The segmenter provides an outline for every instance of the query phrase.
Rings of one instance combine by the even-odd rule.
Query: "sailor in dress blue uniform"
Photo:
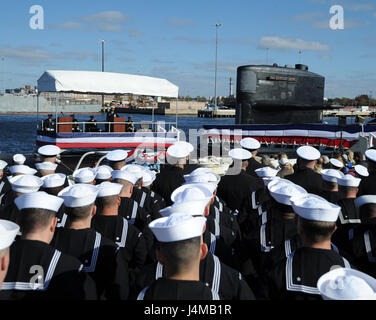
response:
[[[212,196],[212,190],[208,184],[201,183],[203,184],[185,184],[178,188],[172,193],[171,198],[173,205],[165,208],[160,211],[161,216],[168,216],[176,211],[190,212],[189,213],[194,216],[203,216],[207,217],[205,230],[203,234],[203,238],[209,249],[212,253],[217,255],[222,262],[236,269],[239,269],[239,259],[237,255],[235,244],[236,236],[231,230],[218,224],[213,218],[208,216],[210,203]]]
[[[304,188],[307,192],[315,194],[321,196],[323,191],[323,184],[321,175],[317,173],[313,170],[317,162],[321,155],[319,151],[313,147],[309,146],[303,146],[296,149],[297,157],[297,168],[293,174],[285,176],[285,178],[299,185]]]
[[[234,211],[237,210],[238,212],[237,220],[243,233],[243,224],[247,223],[248,216],[251,209],[251,197],[253,192],[263,187],[258,178],[255,177],[246,173],[246,169],[248,164],[248,160],[253,156],[250,152],[244,149],[237,148],[229,151],[229,156],[233,158],[234,162],[234,166],[227,171],[226,175],[222,177],[218,185],[217,194],[220,199],[224,200],[230,209]]]
[[[47,193],[51,195],[57,196],[61,190],[62,190],[67,186],[67,182],[66,175],[61,173],[55,173],[57,174],[52,174],[42,177],[43,184],[41,188],[41,191],[45,191]],[[57,219],[57,223],[56,227],[64,227],[67,219],[67,215],[64,213],[65,208],[63,203],[56,215]]]
[[[357,196],[358,191],[358,187],[360,183],[361,179],[348,174],[341,178],[337,178],[337,182],[339,187],[339,193],[343,195],[337,203],[341,208],[337,222],[337,228],[336,232],[332,235],[332,241],[340,248],[345,249],[344,247],[346,243],[348,238],[348,234],[349,230],[355,227],[361,223],[358,210],[355,205],[355,200]]]
[[[344,175],[341,171],[334,169],[325,169],[321,171],[321,175],[323,180],[323,188],[322,197],[326,199],[326,200],[335,204],[336,203],[340,200],[342,196],[338,191],[338,186],[337,179],[345,177],[344,176]]]
[[[142,232],[145,240],[148,253],[151,249],[153,244],[153,235],[147,225],[151,222],[151,216],[144,211],[138,204],[138,203],[131,198],[133,192],[134,186],[138,179],[135,175],[130,172],[126,170],[113,170],[112,173],[112,181],[123,185],[120,195],[119,215],[127,219],[128,223],[133,225]],[[152,256],[149,256],[148,259],[154,260]]]
[[[367,161],[367,167],[369,175],[366,177],[362,178],[362,180],[359,186],[359,189],[358,196],[361,196],[371,194],[376,194],[376,178],[375,180],[376,174],[376,150],[374,149],[370,149],[365,152],[365,154]]]
[[[165,270],[165,276],[159,278],[141,291],[136,299],[141,300],[220,300],[219,295],[204,283],[200,281],[199,270],[200,260],[204,259],[208,251],[207,245],[203,242],[202,235],[206,221],[206,217],[194,217],[189,214],[174,213],[169,216],[154,220],[149,226],[156,238],[158,242],[157,256],[159,261],[163,266]]]
[[[119,170],[126,165],[126,160],[128,156],[128,152],[124,150],[118,149],[116,150],[110,151],[106,156],[106,160],[107,160],[110,167],[114,170]]]
[[[142,233],[133,225],[129,223],[127,219],[119,215],[118,210],[120,199],[119,195],[123,186],[119,184],[108,182],[104,182],[97,186],[99,190],[96,200],[97,210],[97,214],[92,218],[91,226],[105,237],[113,241],[124,251],[127,258],[130,274],[138,271],[143,267],[147,257],[147,250],[145,241]]]
[[[98,191],[98,187],[88,184],[75,184],[62,190],[58,196],[64,199],[65,211],[68,217],[65,227],[56,229],[51,245],[62,252],[73,256],[79,259],[84,265],[84,270],[90,274],[96,283],[98,296],[99,299],[108,299],[112,300],[127,299],[129,292],[129,279],[128,266],[125,255],[116,244],[103,236],[91,227],[91,220],[96,211],[95,201]]]
[[[0,220],[0,267],[1,265],[0,272],[0,290],[1,292],[2,285],[7,273],[9,266],[9,255],[10,251],[9,249],[15,239],[15,238],[19,231],[19,226],[12,222],[5,220]]]
[[[253,138],[245,138],[240,141],[240,145],[245,149],[251,152],[252,156],[248,161],[248,165],[246,169],[246,172],[251,175],[255,177],[257,177],[256,170],[264,167],[266,166],[258,162],[255,158],[261,145],[258,140],[257,140]]]
[[[359,217],[362,222],[348,231],[348,240],[349,244],[346,248],[351,256],[351,262],[357,269],[366,273],[374,277],[376,276],[375,265],[376,267],[376,200],[376,195],[365,195],[357,198],[355,201],[355,205],[359,211]]]
[[[11,189],[11,187],[9,183],[7,175],[5,173],[5,168],[6,168],[8,164],[4,160],[0,160],[0,204],[3,204],[2,199],[6,193],[10,191]]]
[[[308,194],[300,197],[294,197],[290,199],[295,213],[298,215],[297,225],[298,233],[302,240],[303,246],[297,249],[279,263],[269,272],[267,276],[269,291],[269,298],[281,300],[321,300],[320,294],[317,288],[317,281],[322,275],[337,266],[344,267],[350,267],[349,262],[331,248],[331,237],[336,228],[336,223],[340,209],[340,207],[329,202],[323,198],[312,194]]]
[[[41,177],[55,173],[58,165],[56,164],[58,163],[54,163],[47,161],[43,162],[37,163],[35,163],[35,166],[38,171],[37,175]]]
[[[10,249],[10,262],[8,272],[0,292],[0,299],[9,300],[70,300],[96,299],[97,295],[95,285],[92,279],[84,272],[82,263],[77,259],[52,247],[50,243],[55,231],[56,219],[55,215],[64,200],[43,192],[35,192],[22,195],[14,201],[20,211],[19,221],[21,237],[14,242]]]
[[[187,160],[190,154],[194,149],[193,145],[184,141],[180,141],[175,143],[167,149],[166,156],[167,160],[166,164],[162,166],[160,171],[157,175],[155,180],[153,184],[152,190],[158,194],[166,201],[166,205],[170,206],[172,203],[170,199],[172,192],[179,187],[185,182],[184,175],[185,174],[184,169],[187,163]]]
[[[14,222],[17,222],[18,214],[19,216],[19,211],[14,201],[18,197],[24,194],[30,193],[38,191],[43,184],[41,178],[31,175],[24,175],[24,174],[9,178],[9,183],[11,184],[12,190],[8,193],[8,197],[6,198],[6,202],[0,211],[0,218]]]

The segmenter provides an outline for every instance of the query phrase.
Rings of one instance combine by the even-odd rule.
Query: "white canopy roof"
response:
[[[159,78],[155,78],[146,76],[133,75],[105,72],[83,71],[48,70],[38,79],[38,92],[70,92],[81,93],[104,94],[129,94],[153,96],[166,97],[178,97],[178,87],[167,80]]]

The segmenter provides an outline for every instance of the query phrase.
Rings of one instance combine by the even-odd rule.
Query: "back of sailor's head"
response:
[[[65,188],[57,195],[64,200],[65,210],[71,222],[87,218],[92,214],[95,206],[95,200],[98,193],[98,189],[96,186],[88,184],[75,184]]]
[[[128,152],[124,150],[118,149],[116,150],[110,151],[106,156],[106,158],[109,163],[110,167],[115,170],[119,170],[121,167],[125,165],[126,158],[128,157]]]
[[[129,197],[132,195],[133,191],[134,185],[137,181],[138,180],[136,176],[130,172],[125,170],[115,170],[113,171],[112,172],[112,181],[116,183],[122,184],[123,186],[121,193],[122,198],[123,197]]]
[[[307,193],[308,194],[290,198],[294,210],[298,216],[298,232],[312,243],[316,243],[329,240],[336,228],[336,222],[338,218],[341,207],[338,206],[329,202],[325,199],[316,195]]]
[[[364,196],[357,197],[354,202],[356,207],[359,211],[359,216],[362,221],[363,222],[367,222],[368,220],[376,218],[376,195],[362,195]]]
[[[36,233],[50,227],[53,220],[56,219],[56,214],[64,202],[61,198],[48,194],[42,191],[36,192],[25,194],[15,199],[15,204],[20,211],[18,219],[18,224],[20,225],[20,229],[23,236],[32,233]]]
[[[98,192],[96,202],[97,205],[99,210],[103,210],[103,208],[110,207],[114,207],[114,206],[118,207],[119,203],[119,196],[122,190],[123,186],[124,185],[116,183],[108,182],[104,182],[98,185],[97,184]]]
[[[205,257],[207,252],[207,248],[202,241],[202,236],[205,226],[206,218],[202,217],[194,217],[189,214],[180,212],[176,212],[169,216],[157,219],[150,223],[149,227],[153,233],[157,240],[158,248],[157,253],[157,257],[160,262],[166,266],[169,275],[185,272],[189,271],[192,267],[198,267],[199,260]]]

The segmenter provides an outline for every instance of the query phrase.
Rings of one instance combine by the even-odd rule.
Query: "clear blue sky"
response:
[[[17,0],[3,2],[0,14],[1,37],[0,42],[0,57],[1,87],[14,88],[27,84],[36,85],[37,80],[46,69],[101,70],[101,39],[105,39],[106,62],[105,67],[106,71],[154,76],[165,78],[179,86],[179,95],[214,96],[215,24],[220,22],[218,54],[218,95],[229,95],[229,77],[236,78],[236,68],[242,64],[266,64],[268,51],[269,63],[288,64],[303,63],[308,65],[311,71],[326,76],[326,97],[344,96],[353,97],[362,93],[376,95],[376,2],[372,0],[359,1],[351,0],[266,0],[262,1],[240,0],[192,0],[188,1],[166,0],[140,0],[136,1],[120,0],[94,1]],[[329,28],[330,8],[334,3],[344,7],[345,29],[334,31]],[[41,5],[44,10],[44,30],[32,30],[29,26],[29,21],[32,16],[29,12],[31,5]],[[299,57],[299,48],[303,49]]]

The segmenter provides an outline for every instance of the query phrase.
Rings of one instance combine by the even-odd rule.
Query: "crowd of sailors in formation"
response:
[[[362,155],[334,153],[330,159],[311,146],[297,148],[297,160],[294,166],[285,154],[280,154],[277,169],[265,158],[258,162],[260,143],[251,137],[241,140],[241,147],[230,150],[229,155],[234,161],[227,174],[220,176],[210,169],[189,164],[189,156],[194,150],[192,144],[180,141],[167,148],[167,162],[157,174],[143,165],[126,163],[128,152],[116,149],[106,155],[107,164],[94,168],[81,168],[73,173],[74,184],[69,185],[66,175],[60,172],[57,159],[61,151],[58,147],[49,145],[37,149],[41,161],[35,164],[35,169],[25,165],[26,158],[21,154],[14,155],[12,165],[0,160],[0,300],[40,299],[117,300],[266,300],[376,299],[376,149],[369,149]]]

